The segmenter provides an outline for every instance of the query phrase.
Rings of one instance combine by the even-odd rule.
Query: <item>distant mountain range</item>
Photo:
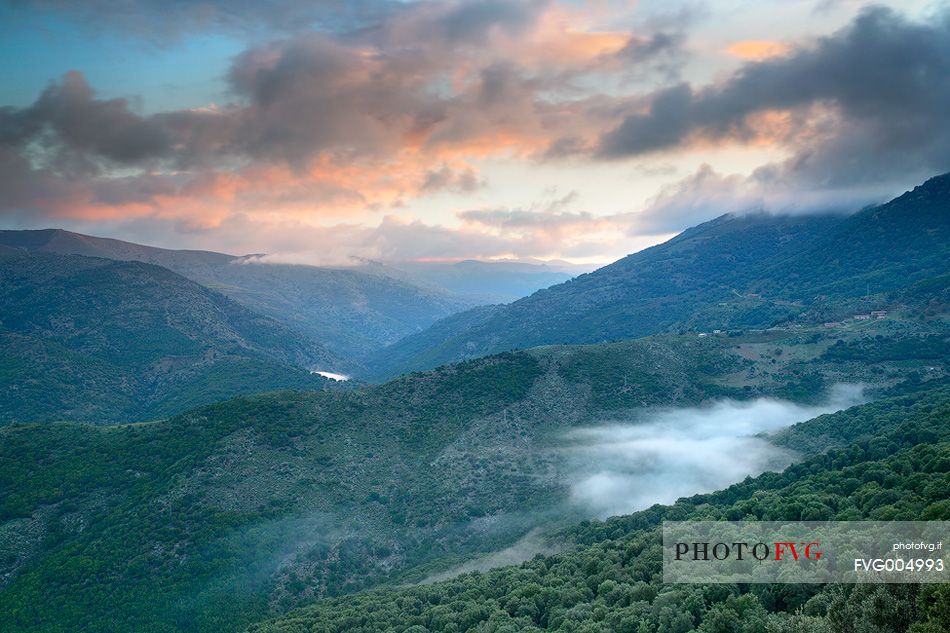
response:
[[[232,395],[284,388],[320,388],[324,384],[306,370],[324,370],[379,381],[408,372],[514,349],[632,339],[664,331],[697,332],[795,325],[809,327],[898,304],[938,313],[950,295],[950,175],[937,177],[888,203],[850,215],[773,216],[762,214],[721,217],[690,229],[667,242],[506,305],[489,305],[458,312],[467,303],[444,286],[477,288],[492,276],[515,285],[539,283],[539,275],[565,274],[525,264],[466,262],[421,270],[444,285],[418,286],[395,271],[370,263],[353,270],[252,262],[256,258],[201,251],[173,251],[56,230],[0,232],[0,340],[9,362],[0,377],[0,421],[75,420],[118,421],[159,417]]]
[[[507,350],[559,343],[590,343],[635,338],[670,329],[710,330],[743,327],[765,327],[788,322],[815,323],[886,305],[900,291],[915,287],[928,295],[941,290],[918,285],[929,279],[946,288],[950,266],[950,174],[936,177],[889,203],[850,215],[775,216],[763,214],[727,215],[687,230],[664,244],[643,250],[593,272],[533,294],[508,305],[474,309],[451,317],[384,349],[366,361],[367,376],[378,379]]]
[[[409,281],[355,269],[336,269],[297,265],[258,263],[260,256],[238,256],[206,251],[162,249],[111,239],[88,236],[57,229],[30,231],[0,231],[0,245],[35,252],[101,257],[116,260],[144,262],[159,265],[224,294],[248,307],[278,320],[326,346],[346,362],[324,369],[345,370],[356,365],[358,357],[420,330],[441,318],[474,305],[476,301],[454,295],[438,287],[421,287]]]
[[[491,284],[500,288],[494,297],[530,290],[570,276],[536,264],[471,262],[410,266],[408,271],[370,263],[343,269],[264,263],[259,256],[238,256],[206,251],[163,249],[54,229],[30,231],[0,231],[0,343],[10,362],[0,376],[0,422],[53,420],[124,421],[164,416],[196,405],[245,393],[291,388],[321,388],[326,381],[310,375],[309,369],[351,374],[361,370],[361,357],[471,305]]]
[[[56,420],[127,421],[161,417],[190,407],[244,393],[291,388],[321,389],[327,381],[310,374],[306,366],[340,364],[340,360],[328,350],[269,318],[253,312],[226,297],[159,266],[137,262],[123,262],[80,256],[8,250],[0,255],[0,354],[5,358],[0,374],[0,422]]]
[[[566,281],[591,268],[563,262],[478,261],[470,260],[453,263],[426,262],[386,263],[355,260],[353,266],[336,268],[272,263],[259,254],[238,256],[211,251],[163,249],[114,239],[89,236],[59,229],[0,231],[0,253],[12,250],[98,257],[117,260],[145,262],[165,267],[201,284],[214,289],[251,308],[276,319],[332,349],[345,363],[328,369],[350,370],[359,364],[359,358],[423,329],[442,318],[477,305],[511,302],[542,288]]]
[[[683,591],[660,584],[659,557],[645,551],[660,520],[694,518],[944,520],[950,517],[945,482],[949,461],[948,213],[950,178],[944,175],[887,204],[849,216],[723,216],[619,262],[507,305],[482,306],[452,315],[386,349],[392,372],[474,356],[479,357],[356,389],[323,380],[306,369],[350,362],[289,323],[288,304],[303,309],[318,269],[251,264],[218,253],[160,251],[60,232],[5,233],[0,246],[0,420],[0,429],[0,631],[170,631],[538,630],[531,614],[545,612],[545,626],[598,623],[592,630],[623,630],[640,621],[660,631],[665,606]],[[795,451],[805,462],[715,492],[620,518],[580,522],[566,440],[591,425],[634,423],[655,409],[715,410],[724,401],[741,408],[757,397],[816,405],[839,383],[860,384],[873,402],[755,439]],[[514,568],[461,576],[449,584],[422,583],[482,555],[501,552],[534,533],[562,553]],[[208,279],[254,270],[255,298],[283,316],[282,323],[249,307],[248,290],[227,289],[244,304],[159,264],[160,260]],[[792,584],[757,595],[794,613],[829,613],[830,592],[815,602]],[[634,620],[600,617],[627,608],[638,611]],[[355,272],[360,289],[383,273]],[[777,630],[832,630],[806,622]],[[727,602],[739,594],[698,587]],[[59,254],[86,245],[85,254]],[[629,486],[650,487],[650,476]]]

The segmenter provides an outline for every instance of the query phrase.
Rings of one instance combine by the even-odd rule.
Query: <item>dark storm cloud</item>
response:
[[[913,23],[890,9],[872,8],[861,13],[849,27],[781,57],[747,64],[725,81],[699,89],[685,83],[658,91],[600,140],[599,154],[605,157],[632,156],[684,146],[694,142],[733,140],[742,142],[765,137],[795,149],[795,157],[778,171],[822,183],[878,178],[878,171],[897,160],[910,160],[902,169],[915,167],[935,171],[950,168],[950,20],[948,12],[927,23]],[[763,132],[755,116],[776,111],[792,113],[785,130]],[[820,120],[826,110],[828,120]]]

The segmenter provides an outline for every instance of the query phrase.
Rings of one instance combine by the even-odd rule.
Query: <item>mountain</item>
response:
[[[299,367],[346,362],[291,329],[175,272],[153,264],[41,252],[18,244],[0,248],[1,408],[9,423],[0,429],[0,631],[258,631],[515,631],[732,630],[837,633],[857,631],[941,632],[944,596],[921,588],[761,586],[680,587],[661,584],[656,528],[663,519],[946,519],[950,403],[942,195],[932,182],[908,201],[847,217],[722,217],[611,266],[507,306],[486,306],[441,320],[444,347],[424,347],[417,336],[407,340],[428,363],[456,353],[455,331],[492,327],[489,345],[517,345],[509,336],[593,338],[594,342],[504,351],[371,385],[335,390]],[[647,444],[670,446],[669,455],[701,457],[704,478],[732,472],[725,484],[684,478],[688,493],[730,487],[629,514],[661,489],[667,502],[681,495],[673,458],[613,453],[647,428]],[[739,444],[694,450],[692,428],[735,430]],[[857,399],[831,398],[841,383],[860,384],[871,402],[828,415]],[[825,328],[820,318],[886,305],[886,318],[848,318]],[[742,420],[772,417],[808,421],[784,430],[749,428]],[[762,461],[734,472],[734,467],[761,450]],[[476,574],[463,572],[498,567],[499,561],[524,564]],[[636,497],[625,510],[610,505],[628,494]],[[640,466],[614,480],[616,464]],[[857,241],[854,263],[840,253]],[[617,331],[627,340],[599,342]]]
[[[138,261],[159,265],[224,294],[250,308],[271,317],[325,345],[352,366],[359,357],[426,327],[441,318],[475,305],[475,301],[457,296],[437,287],[422,287],[409,280],[355,269],[338,269],[299,265],[261,263],[261,256],[237,256],[205,251],[161,249],[117,240],[88,236],[57,229],[31,231],[0,231],[0,245],[28,251],[92,256],[124,261]],[[321,368],[334,371],[344,368],[336,365]]]
[[[286,388],[322,388],[325,381],[309,374],[308,366],[341,363],[330,351],[291,330],[169,270],[155,265],[78,256],[19,251],[0,255],[0,345],[5,362],[0,374],[0,422],[60,420],[125,421],[148,419],[239,394]]]
[[[366,360],[367,375],[375,379],[500,351],[556,343],[586,343],[633,338],[671,329],[704,330],[768,326],[787,322],[820,323],[883,307],[904,289],[928,279],[946,279],[950,265],[950,174],[937,177],[892,201],[848,216],[814,216],[726,215],[686,231],[667,242],[629,256],[593,272],[539,292],[508,305],[461,314],[388,347]],[[923,285],[917,289],[939,294],[941,290]]]
[[[234,256],[215,252],[191,250],[171,250],[141,245],[114,239],[89,236],[58,229],[45,229],[41,230],[0,230],[0,245],[29,252],[37,252],[64,255],[79,255],[124,261],[137,261],[154,264],[171,269],[178,267],[199,270],[203,267],[210,269],[235,260]]]
[[[918,282],[945,276],[950,272],[950,173],[933,178],[885,204],[863,210],[846,218],[829,234],[810,247],[770,266],[759,275],[755,287],[761,291],[782,298],[821,304],[824,297],[854,298],[867,294],[888,293],[908,288]]]
[[[764,396],[819,401],[832,381],[866,382],[875,398],[898,392],[897,406],[912,402],[943,408],[944,395],[907,396],[946,379],[946,371],[932,371],[933,324],[888,320],[863,322],[832,336],[823,329],[758,332],[706,337],[668,334],[612,344],[550,347],[497,355],[352,390],[256,395],[202,407],[164,421],[107,427],[76,424],[14,425],[0,431],[0,631],[229,631],[310,602],[378,586],[398,587],[450,569],[474,555],[504,549],[534,529],[563,530],[583,518],[572,502],[565,433],[605,421],[631,421],[658,409]],[[795,440],[808,455],[857,440],[875,429],[856,429],[855,424],[898,425],[902,419],[867,406],[845,418],[823,419],[806,440]],[[328,622],[335,622],[354,602],[326,602]],[[860,348],[868,341],[891,352],[875,360],[861,357]],[[859,359],[830,349],[840,338]],[[908,486],[930,485],[908,475]]]
[[[699,307],[725,302],[744,302],[735,293],[745,293],[755,267],[780,253],[790,254],[843,220],[838,216],[776,217],[753,215],[737,217],[725,216],[689,230],[667,242],[641,251],[590,273],[533,294],[508,305],[462,313],[380,351],[366,361],[368,376],[378,378],[500,351],[556,343],[592,343],[640,337],[688,322]],[[737,326],[751,320],[740,315],[732,319]]]

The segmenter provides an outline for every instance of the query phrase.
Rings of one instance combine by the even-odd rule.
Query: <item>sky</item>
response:
[[[541,259],[593,265],[613,261],[722,213],[764,210],[776,213],[849,212],[890,198],[950,168],[950,4],[931,0],[873,3],[844,0],[439,1],[361,0],[0,0],[0,229],[61,228],[172,248],[197,248],[234,253],[266,253],[271,261],[340,265],[355,257],[389,261],[452,261],[464,259]]]

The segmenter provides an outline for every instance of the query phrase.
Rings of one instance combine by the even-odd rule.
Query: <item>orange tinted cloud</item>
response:
[[[571,83],[589,71],[618,72],[618,56],[631,42],[631,34],[600,29],[587,9],[567,9],[549,2],[501,3],[458,2],[413,4],[359,38],[340,38],[326,32],[305,32],[250,48],[234,58],[227,78],[234,103],[143,116],[123,100],[99,98],[81,73],[73,72],[48,87],[33,106],[0,114],[0,128],[6,119],[19,131],[10,154],[30,183],[0,197],[0,204],[68,217],[102,221],[151,216],[184,221],[191,215],[196,226],[218,225],[229,212],[291,216],[360,217],[441,190],[468,193],[482,184],[471,162],[492,157],[527,159],[542,156],[559,139],[570,138],[573,147],[591,147],[611,113],[586,112],[589,95]],[[30,158],[31,152],[45,157],[42,165]],[[44,153],[32,152],[31,143],[43,146]],[[17,124],[22,120],[34,121],[30,127]]]
[[[765,40],[746,40],[742,41],[738,41],[726,48],[726,52],[733,56],[746,60],[757,61],[783,55],[790,50],[790,45],[781,42]]]
[[[617,53],[624,48],[630,37],[629,32],[607,31],[585,28],[586,15],[582,12],[565,10],[554,5],[540,15],[534,30],[522,37],[506,39],[502,44],[504,49],[528,66],[556,65],[582,65],[604,56]]]
[[[51,181],[50,194],[32,199],[33,208],[51,217],[87,221],[115,221],[149,217],[182,223],[193,229],[218,227],[236,212],[256,217],[293,218],[321,221],[373,216],[377,210],[401,206],[405,200],[440,190],[470,191],[482,185],[477,172],[467,161],[453,157],[451,152],[431,152],[406,150],[395,160],[339,161],[327,156],[320,156],[304,170],[277,163],[252,164],[234,171],[186,173],[146,173],[120,178],[99,178],[86,181]]]

